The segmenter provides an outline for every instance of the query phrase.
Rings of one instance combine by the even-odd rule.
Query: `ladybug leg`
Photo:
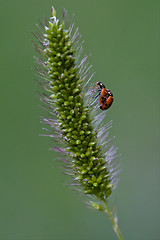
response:
[[[101,89],[97,89],[99,90],[95,91],[99,93],[93,98],[98,98],[96,97],[100,96],[101,92]]]
[[[97,92],[101,92],[101,88],[100,90],[99,87],[95,87],[94,86],[94,90],[90,90],[95,93]],[[93,87],[89,87],[92,88],[93,88]]]
[[[94,98],[97,98],[100,94],[99,92]]]

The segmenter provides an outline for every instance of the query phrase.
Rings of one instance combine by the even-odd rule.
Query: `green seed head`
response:
[[[36,59],[40,66],[39,75],[42,78],[41,85],[45,90],[44,96],[42,93],[42,98],[49,110],[50,118],[44,118],[44,123],[50,125],[50,136],[55,138],[56,147],[54,149],[64,155],[63,160],[66,165],[66,173],[73,177],[73,184],[79,186],[84,194],[95,196],[101,200],[108,198],[112,191],[116,178],[111,162],[115,157],[116,150],[109,144],[110,140],[105,138],[108,136],[108,129],[111,125],[111,122],[105,125],[101,124],[106,112],[99,113],[99,108],[95,102],[95,99],[91,96],[90,83],[93,74],[89,75],[90,69],[87,63],[87,56],[81,57],[82,48],[80,43],[80,35],[77,28],[73,34],[73,23],[67,29],[65,22],[65,14],[63,14],[63,19],[62,24],[56,17],[56,11],[52,7],[52,16],[49,21],[48,25],[44,27],[45,34],[39,38],[41,46],[41,52],[44,60]],[[101,204],[91,203],[94,208],[101,210]]]

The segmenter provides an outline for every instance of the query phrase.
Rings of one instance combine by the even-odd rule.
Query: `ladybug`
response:
[[[110,90],[105,88],[104,84],[100,82],[98,82],[95,84],[99,86],[98,92],[99,91],[98,95],[96,96],[97,98],[100,94],[99,100],[100,108],[101,110],[105,110],[109,108],[112,105],[113,101],[113,95]]]

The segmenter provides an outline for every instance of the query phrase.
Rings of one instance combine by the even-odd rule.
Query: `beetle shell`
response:
[[[103,88],[102,89],[100,93],[99,102],[100,106],[101,105],[106,101],[108,94],[108,93],[107,89]]]
[[[114,98],[113,100],[113,96],[109,96],[106,100],[100,107],[101,110],[105,110],[109,108],[110,108],[111,104],[112,105]]]

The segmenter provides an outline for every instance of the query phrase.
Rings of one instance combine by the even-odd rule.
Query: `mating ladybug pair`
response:
[[[105,84],[100,83],[102,82],[98,82],[95,84],[99,86],[95,88],[98,88],[98,93],[95,97],[95,98],[99,96],[100,96],[99,98],[99,102],[100,108],[101,110],[105,110],[109,108],[112,105],[113,101],[113,95],[110,90],[106,89],[104,85]]]

